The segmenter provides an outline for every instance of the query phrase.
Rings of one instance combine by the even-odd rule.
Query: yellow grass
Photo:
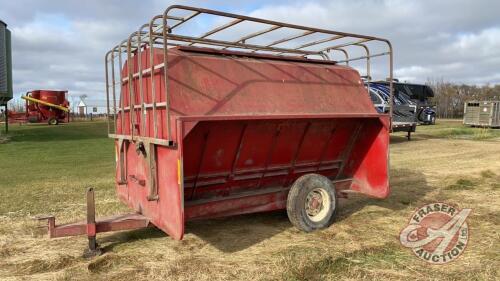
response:
[[[95,133],[95,138],[62,140],[40,142],[28,138],[19,140],[19,127],[8,144],[0,144],[0,160],[19,161],[18,166],[27,165],[37,175],[34,179],[25,171],[5,173],[6,163],[0,163],[0,176],[8,179],[9,187],[0,181],[0,280],[274,280],[495,280],[499,274],[500,262],[500,141],[495,130],[490,138],[462,138],[457,132],[463,130],[460,123],[450,121],[433,126],[420,126],[411,142],[406,141],[403,135],[393,135],[391,147],[391,176],[392,194],[387,200],[376,200],[358,196],[342,201],[337,221],[329,229],[307,234],[292,228],[284,212],[254,214],[221,219],[192,222],[187,224],[187,233],[183,241],[174,241],[160,231],[149,229],[99,235],[98,239],[107,253],[92,260],[83,259],[81,255],[86,243],[85,236],[49,240],[29,217],[45,212],[52,212],[64,222],[84,218],[84,187],[89,184],[97,186],[98,216],[127,211],[115,198],[113,191],[113,153],[109,141],[100,133]],[[398,234],[418,206],[435,201],[442,201],[474,210],[468,221],[471,233],[466,252],[455,262],[439,266],[432,266],[414,257],[410,250],[399,245]],[[25,149],[43,159],[56,141],[60,146],[76,144],[78,148],[66,151],[61,161],[77,166],[48,172],[51,176],[43,177],[46,167],[39,167],[35,159],[26,159]],[[94,130],[86,125],[76,124],[56,129],[73,130]],[[100,151],[97,160],[82,153],[84,149]],[[40,162],[46,164],[55,159],[49,158]],[[105,129],[101,123],[96,125],[99,130]]]

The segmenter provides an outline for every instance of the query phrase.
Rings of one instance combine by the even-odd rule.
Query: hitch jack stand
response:
[[[87,227],[88,245],[88,249],[85,250],[83,255],[87,258],[98,256],[102,253],[102,249],[98,245],[96,239],[96,232],[95,209],[95,205],[94,190],[93,188],[89,188],[86,193],[87,209]]]
[[[153,225],[149,223],[149,219],[142,215],[137,213],[114,216],[96,220],[95,213],[94,188],[88,188],[86,192],[87,210],[87,218],[85,222],[81,222],[58,225],[55,222],[55,217],[51,215],[49,216],[37,217],[38,220],[47,220],[47,226],[49,237],[53,238],[83,235],[87,235],[88,239],[88,249],[85,250],[83,256],[88,258],[100,255],[102,251],[97,242],[96,237],[97,233],[145,228]]]

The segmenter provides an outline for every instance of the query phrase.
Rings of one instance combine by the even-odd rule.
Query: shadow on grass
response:
[[[28,124],[11,127],[10,134],[10,142],[52,142],[59,141],[78,140],[101,139],[105,139],[107,136],[106,122],[77,122],[79,123],[60,124],[56,126],[53,126],[45,124]]]
[[[410,140],[407,139],[406,135],[391,135],[390,138],[390,144],[396,144],[409,142],[422,141],[427,140],[427,138],[420,135],[412,135]]]
[[[391,193],[387,199],[379,199],[371,198],[360,195],[351,196],[350,198],[341,202],[336,221],[341,221],[348,218],[362,209],[366,206],[377,206],[385,209],[388,211],[398,211],[407,208],[409,205],[414,206],[418,206],[425,203],[423,199],[433,188],[428,185],[425,177],[422,173],[407,169],[391,169],[391,179],[390,183],[391,189]]]
[[[194,234],[221,251],[231,253],[243,250],[280,233],[292,227],[284,210],[270,212],[249,214],[209,220],[204,220],[188,222],[186,226],[186,232]]]
[[[249,214],[215,219],[191,221],[186,223],[186,233],[195,235],[223,252],[230,253],[241,251],[272,237],[293,227],[289,221],[285,210],[269,212]],[[341,202],[336,221],[339,222],[346,219],[360,211],[367,206],[375,205],[384,208],[388,211],[395,211],[404,209],[411,205],[423,204],[422,199],[432,188],[428,186],[423,174],[409,170],[392,169],[391,173],[393,179],[391,195],[385,199],[373,199],[358,195]],[[108,243],[104,248],[105,251],[111,251],[119,244],[128,243],[143,239],[164,238],[166,234],[154,228],[117,233],[103,238],[101,242]]]
[[[405,268],[400,261],[406,261],[411,257],[401,251],[401,246],[393,242],[389,242],[379,246],[368,246],[361,249],[348,253],[340,254],[340,256],[322,255],[318,253],[321,258],[317,259],[311,259],[304,255],[304,251],[311,251],[311,249],[305,249],[300,247],[297,249],[288,250],[284,256],[282,280],[327,280],[342,279],[355,280],[360,279],[360,273],[369,276],[374,273],[370,268],[375,268],[386,267],[388,263],[399,269]],[[367,280],[375,280],[378,278],[371,278]],[[348,276],[352,278],[345,278]]]
[[[285,210],[265,213],[258,213],[218,219],[189,222],[187,224],[186,232],[192,233],[198,236],[223,252],[233,252],[240,251],[293,227],[289,221]],[[347,219],[367,206],[374,205],[387,209],[389,211],[395,211],[404,209],[411,205],[419,205],[423,203],[422,198],[433,189],[428,186],[424,174],[406,169],[394,169],[390,171],[393,179],[391,195],[385,199],[376,199],[365,197],[361,195],[353,196],[340,204],[339,210],[336,221],[338,222]]]
[[[112,252],[116,246],[124,244],[146,239],[153,239],[164,238],[168,235],[159,229],[155,227],[146,228],[128,231],[124,231],[117,233],[112,234],[103,238],[99,239],[99,243],[106,244],[102,248],[103,252]]]

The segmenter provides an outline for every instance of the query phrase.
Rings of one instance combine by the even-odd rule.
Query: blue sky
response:
[[[177,1],[183,4],[203,7],[310,26],[378,36],[390,39],[395,49],[395,72],[397,77],[410,82],[424,82],[430,79],[441,79],[457,83],[480,84],[500,84],[500,1],[476,1],[454,0],[431,1],[427,0],[370,0],[349,1],[345,0],[327,1],[236,1],[218,0],[214,1]],[[103,97],[104,87],[103,55],[114,45],[156,14],[162,13],[173,1],[148,0],[140,1],[129,0],[87,1],[65,0],[0,0],[0,19],[8,24],[13,36],[14,91],[18,94],[37,88],[51,88],[68,89],[73,96],[86,95],[96,98]]]

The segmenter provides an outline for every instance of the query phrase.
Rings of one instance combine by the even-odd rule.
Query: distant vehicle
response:
[[[369,83],[370,93],[370,97],[372,101],[378,112],[382,113],[387,112],[388,107],[389,103],[390,97],[389,87],[386,85],[378,83]],[[415,109],[416,109],[416,104],[407,94],[396,89],[394,97],[394,103],[397,105],[407,105]]]
[[[403,131],[408,133],[407,138],[411,139],[411,133],[415,132],[417,123],[417,105],[406,92],[400,90],[395,88],[394,93],[394,103],[392,115],[392,132],[399,132]],[[388,83],[376,82],[368,82],[364,84],[369,90],[370,97],[376,109],[380,113],[390,113],[390,89]]]
[[[435,107],[425,106],[418,106],[418,112],[417,117],[419,122],[423,124],[430,125],[434,125],[436,121],[436,114]]]
[[[413,102],[416,106],[416,115],[418,123],[423,124],[435,124],[436,118],[436,112],[435,107],[429,102],[429,98],[434,97],[434,93],[431,87],[422,84],[418,84],[402,83],[396,80],[393,84],[395,91],[395,101],[397,95],[404,94],[405,98],[407,98]],[[386,81],[377,81],[375,82],[371,82],[370,85],[385,85],[387,88],[390,84]]]

